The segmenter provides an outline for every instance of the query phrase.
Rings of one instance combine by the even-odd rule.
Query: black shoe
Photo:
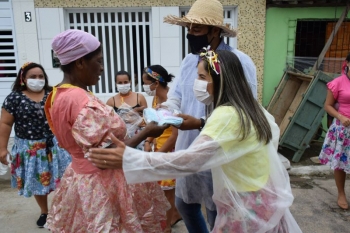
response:
[[[41,214],[38,220],[37,219],[37,224],[39,228],[43,228],[46,222],[47,216],[47,214]]]

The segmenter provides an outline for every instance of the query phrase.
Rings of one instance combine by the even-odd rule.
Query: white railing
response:
[[[68,28],[73,29],[80,29],[95,35],[101,42],[103,46],[104,64],[104,72],[97,85],[92,87],[93,93],[116,93],[115,82],[115,75],[119,70],[124,70],[130,73],[132,77],[132,91],[142,90],[142,74],[143,68],[150,64],[152,47],[151,38],[152,33],[151,28],[151,10],[142,8],[138,9],[133,8],[128,10],[126,9],[121,10],[117,9],[76,9],[67,11],[68,17]]]

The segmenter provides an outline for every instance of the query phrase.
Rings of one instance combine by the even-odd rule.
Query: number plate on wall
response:
[[[31,22],[32,20],[31,12],[24,12],[25,18],[25,22]]]

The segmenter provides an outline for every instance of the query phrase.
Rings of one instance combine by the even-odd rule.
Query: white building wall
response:
[[[64,17],[64,12],[63,8],[36,8],[37,24],[38,33],[37,38],[39,47],[40,61],[46,72],[49,78],[49,84],[54,85],[58,84],[63,78],[63,74],[59,68],[53,68],[52,62],[51,49],[51,43],[54,36],[65,30]]]
[[[163,18],[170,14],[175,15],[179,15],[179,7],[152,7],[151,13],[152,15],[152,52],[151,59],[152,65],[158,64],[163,66],[168,72],[173,74],[173,75],[177,76],[179,72],[181,51],[180,50],[180,26],[174,26],[169,24],[163,23]],[[152,97],[148,97],[146,93],[145,95],[148,102],[148,106],[151,106]],[[169,83],[170,89],[173,83]]]
[[[170,14],[175,15],[179,15],[179,7],[152,7],[152,26],[153,33],[152,64],[159,64],[168,70],[171,74],[177,75],[179,70],[180,64],[180,58],[181,54],[180,49],[180,28],[179,26],[163,23],[163,18]]]
[[[35,12],[34,4],[34,0],[12,0],[16,37],[19,61],[18,62],[20,66],[26,62],[30,61],[40,63],[39,55],[38,38],[36,20],[37,20]],[[32,22],[25,22],[24,12],[31,12],[32,16]]]

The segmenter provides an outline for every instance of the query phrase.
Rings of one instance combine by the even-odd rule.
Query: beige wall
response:
[[[257,69],[259,93],[259,99],[262,99],[264,56],[265,24],[265,17],[266,11],[265,0],[221,0],[221,3],[225,6],[238,6],[238,49],[248,54],[253,60],[256,65]],[[195,0],[127,0],[129,1],[121,0],[76,0],[72,1],[66,0],[35,0],[35,7],[42,8],[69,8],[90,7],[88,8],[97,7],[139,7],[162,6],[191,6]]]

